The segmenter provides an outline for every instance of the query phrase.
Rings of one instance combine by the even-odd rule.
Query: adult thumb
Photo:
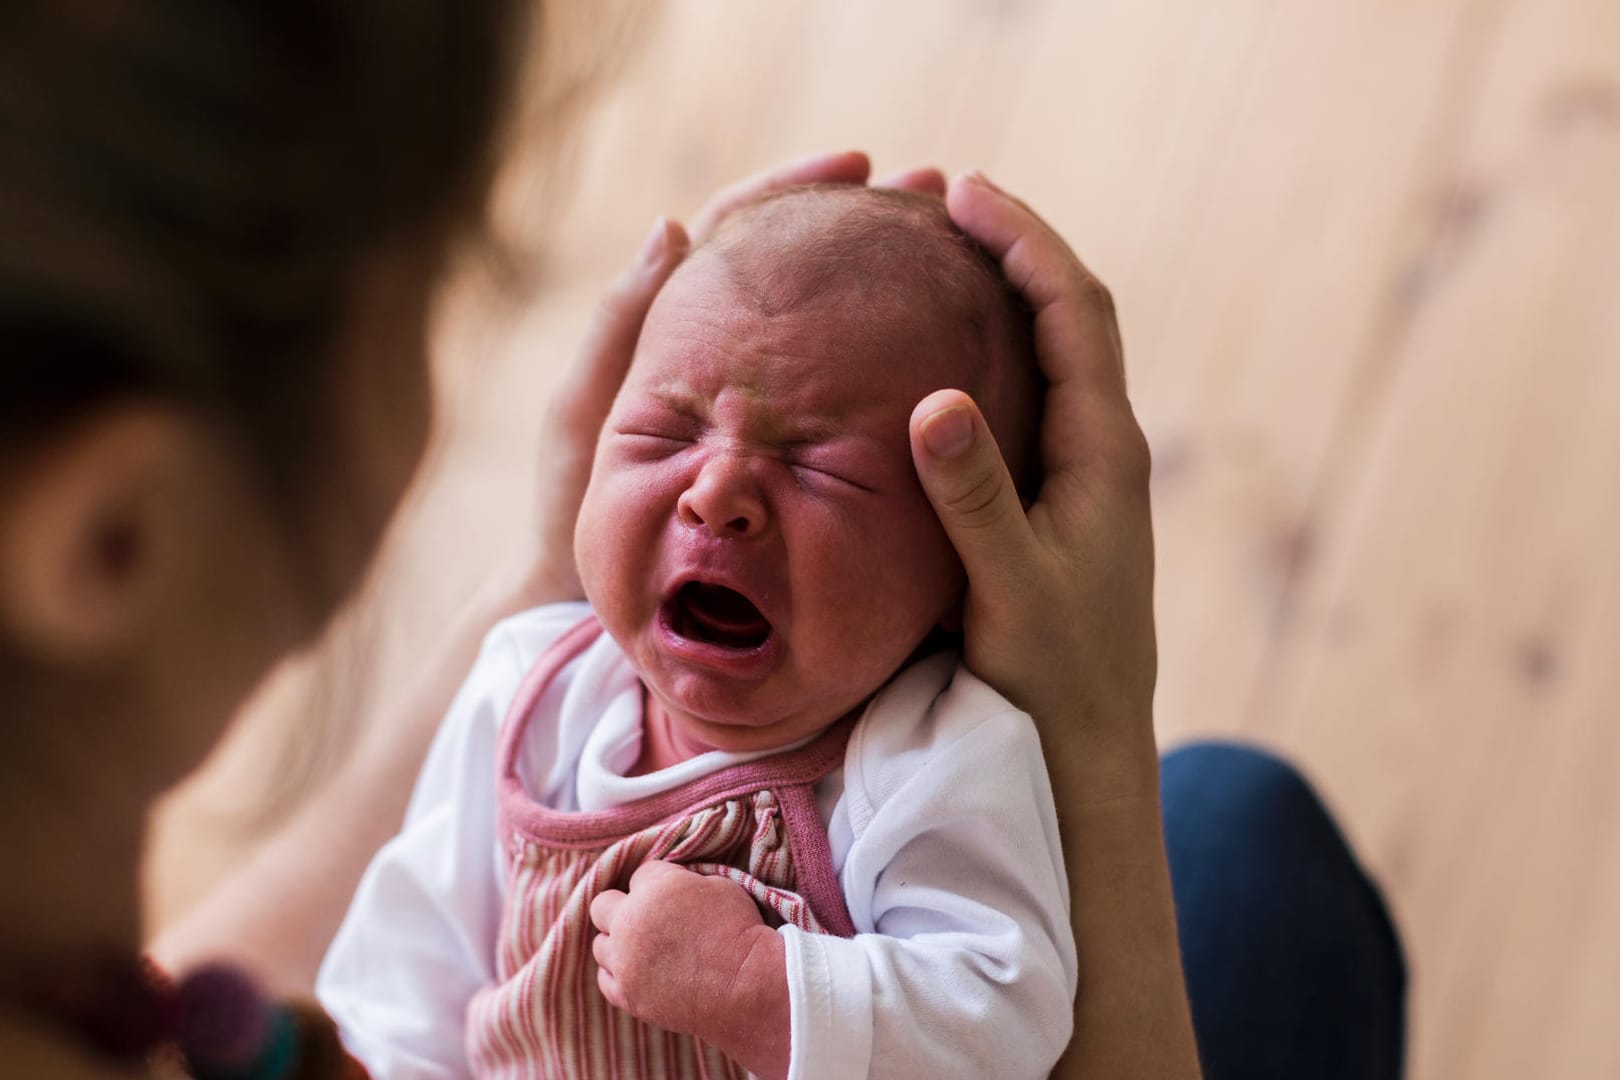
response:
[[[941,390],[929,395],[914,408],[910,423],[911,451],[920,482],[966,570],[971,587],[983,589],[1016,565],[1035,541],[1014,483],[985,420],[972,399],[960,390]]]

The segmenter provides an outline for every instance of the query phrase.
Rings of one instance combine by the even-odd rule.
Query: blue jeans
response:
[[[1162,760],[1162,795],[1167,846],[1192,1015],[1207,1080],[1383,1080],[1401,1075],[1405,1029],[1405,968],[1398,936],[1380,895],[1355,860],[1335,824],[1306,781],[1288,765],[1262,751],[1229,744],[1204,742],[1177,749]]]

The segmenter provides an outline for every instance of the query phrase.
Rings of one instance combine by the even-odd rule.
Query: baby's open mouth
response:
[[[728,587],[691,581],[679,589],[668,605],[668,619],[671,629],[687,639],[731,649],[745,650],[759,647],[768,640],[772,632],[771,624],[752,602],[738,592]]]

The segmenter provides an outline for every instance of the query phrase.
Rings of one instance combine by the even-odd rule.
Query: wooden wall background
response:
[[[1157,717],[1165,744],[1210,734],[1252,739],[1290,755],[1316,780],[1391,899],[1413,963],[1411,1075],[1421,1080],[1615,1077],[1620,1067],[1620,531],[1620,4],[1613,0],[1117,0],[829,0],[757,3],[676,0],[655,15],[633,62],[592,107],[567,168],[544,185],[508,192],[518,217],[542,239],[532,304],[452,302],[439,356],[447,404],[440,442],[367,594],[318,657],[289,666],[266,691],[221,757],[162,816],[151,870],[154,923],[181,911],[248,845],[264,774],[288,775],[281,736],[320,693],[324,709],[363,714],[366,687],[406,671],[446,617],[529,528],[543,401],[609,275],[632,254],[656,213],[689,214],[719,183],[805,150],[865,147],[881,169],[919,163],[982,168],[1041,209],[1117,292],[1138,410],[1154,446],[1162,668]],[[336,758],[343,738],[300,735],[304,756]]]

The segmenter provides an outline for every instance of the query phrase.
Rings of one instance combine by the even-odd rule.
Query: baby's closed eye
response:
[[[694,440],[679,435],[649,430],[621,430],[613,432],[614,458],[623,465],[652,464],[670,459],[692,447]]]
[[[870,463],[852,460],[850,455],[816,449],[796,451],[788,456],[787,462],[803,483],[834,483],[864,492],[877,492],[872,482],[877,478]]]
[[[621,428],[614,433],[621,438],[654,442],[688,445],[695,441],[690,435],[669,431],[663,431],[651,429]]]
[[[611,432],[632,454],[654,459],[670,455],[696,442],[703,430],[695,418],[661,408],[654,410],[635,410],[611,423]]]

